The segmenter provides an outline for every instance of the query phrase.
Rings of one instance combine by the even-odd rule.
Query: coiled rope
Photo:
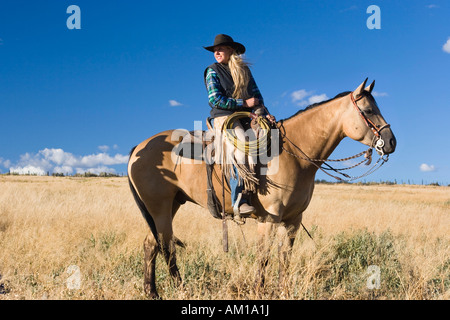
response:
[[[255,115],[250,112],[240,111],[241,112],[236,112],[231,115],[225,120],[223,128],[225,137],[233,146],[247,155],[252,156],[256,156],[261,155],[269,151],[269,140],[268,138],[270,130],[270,125],[266,118],[262,116],[257,116],[256,119],[261,129],[258,130],[258,134],[257,139],[247,141],[243,141],[238,138],[233,128],[235,123],[241,119],[246,118],[254,118],[255,120]]]

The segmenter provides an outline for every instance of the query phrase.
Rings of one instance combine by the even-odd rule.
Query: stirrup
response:
[[[236,201],[233,207],[234,218],[235,222],[243,224],[245,223],[245,219],[251,216],[251,214],[255,213],[255,208],[250,205],[251,204],[245,203],[242,204],[240,203],[243,197],[242,193],[239,193]],[[246,204],[253,210],[247,211],[249,212],[242,213],[240,209],[240,207]]]

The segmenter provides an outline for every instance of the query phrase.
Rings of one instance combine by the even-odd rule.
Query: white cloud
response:
[[[42,153],[46,150],[41,150],[38,154],[34,154],[26,153],[20,156],[20,159],[18,163],[10,168],[10,171],[22,174],[21,171],[26,168],[37,168],[45,173],[53,168],[52,162],[56,162]]]
[[[309,92],[303,89],[299,90],[292,92],[291,96],[292,98],[292,102],[297,102],[302,100],[313,93],[314,92]]]
[[[319,95],[315,95],[311,96],[308,100],[310,104],[318,103],[329,99],[326,94],[323,94]]]
[[[106,152],[110,150],[111,149],[118,150],[119,148],[120,147],[116,144],[115,144],[111,147],[107,145],[102,145],[98,146],[98,149],[103,152],[105,153]]]
[[[115,169],[104,166],[98,166],[100,167],[90,168],[76,168],[76,173],[81,174],[87,173],[87,172],[95,174],[97,174],[97,175],[103,172],[110,173],[116,173]]]
[[[57,166],[53,168],[53,172],[56,173],[68,174],[72,174],[73,172],[73,168],[69,166],[60,166],[62,167]]]
[[[351,6],[340,10],[339,12],[342,13],[350,11],[353,11],[358,9],[358,7],[354,5]]]
[[[0,157],[0,165],[1,165],[6,168],[10,167],[9,166],[8,161],[10,160],[4,160],[4,159]]]
[[[430,9],[437,8],[439,8],[439,6],[435,4],[432,4],[425,6]]]
[[[175,100],[169,100],[169,102],[170,106],[176,107],[174,106],[182,106],[183,104]]]
[[[431,172],[436,170],[435,166],[433,165],[429,165],[425,163],[424,163],[420,165],[420,170],[424,172]]]
[[[80,165],[84,167],[89,167],[103,164],[104,165],[114,165],[127,163],[128,159],[128,155],[123,155],[117,154],[113,157],[105,153],[101,153],[99,154],[84,156],[80,159],[78,160],[76,165]]]
[[[450,53],[450,36],[447,41],[443,46],[442,48],[443,50],[444,51],[448,53]]]
[[[42,155],[43,159],[54,163],[58,165],[62,165],[63,164],[68,165],[72,165],[76,163],[77,161],[76,157],[72,154],[64,151],[65,150],[59,149],[50,149],[46,148],[46,149],[39,151],[38,156],[37,154],[34,158],[38,160],[42,158],[41,157]]]
[[[374,97],[384,97],[388,96],[388,93],[384,92],[381,92],[373,91],[372,94]]]
[[[318,103],[323,101],[329,99],[326,94],[313,95],[314,91],[308,91],[304,89],[302,89],[292,92],[290,96],[292,100],[292,102],[301,107],[304,107],[310,104]]]
[[[26,153],[26,154],[20,156],[19,162],[13,166],[8,166],[11,172],[22,174],[40,174],[45,175],[47,172],[52,173],[58,173],[71,174],[75,172],[80,173],[89,172],[94,173],[107,172],[114,173],[115,169],[108,167],[113,165],[126,164],[128,160],[128,156],[126,155],[116,154],[113,156],[104,152],[100,153],[82,156],[73,155],[72,153],[66,152],[62,149],[46,148],[35,154]],[[11,161],[7,160],[2,163],[11,165]]]
[[[9,168],[11,164],[11,161],[9,160],[3,160],[2,163],[5,168]]]
[[[102,146],[98,146],[98,149],[102,151],[103,152],[107,152],[110,148],[109,146],[105,145],[100,145]]]
[[[14,167],[10,168],[10,172],[12,173],[19,174],[23,174],[42,175],[46,175],[46,170],[45,172],[42,168],[33,166],[32,165],[28,165],[24,167]]]

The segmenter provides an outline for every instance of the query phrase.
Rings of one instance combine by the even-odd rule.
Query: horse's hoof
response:
[[[155,292],[147,294],[148,298],[151,300],[162,300],[160,296],[159,297],[158,293]]]
[[[155,289],[151,289],[149,286],[145,286],[144,288],[144,292],[147,297],[151,300],[161,300],[160,296],[159,295]]]

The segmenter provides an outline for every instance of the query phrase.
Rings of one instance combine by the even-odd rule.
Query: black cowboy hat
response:
[[[231,48],[235,49],[237,54],[241,54],[245,53],[246,49],[245,46],[240,43],[234,41],[230,36],[224,34],[220,34],[215,37],[214,43],[212,46],[204,47],[205,49],[209,51],[214,52],[214,48],[219,45],[233,47]]]

